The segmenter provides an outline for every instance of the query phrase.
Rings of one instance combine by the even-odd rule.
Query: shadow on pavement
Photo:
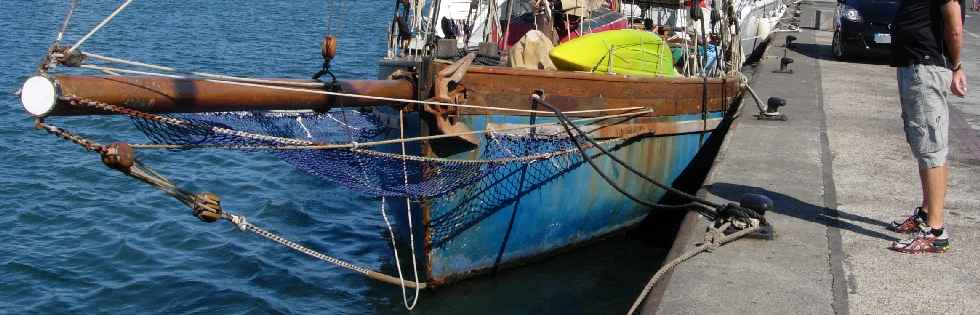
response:
[[[888,241],[894,241],[899,239],[885,233],[888,223],[883,221],[849,213],[837,208],[837,217],[830,215],[833,210],[805,202],[784,194],[757,187],[726,183],[715,183],[708,186],[708,191],[715,195],[728,200],[737,201],[746,193],[753,193],[765,195],[774,200],[774,212],[826,226],[831,226],[863,235]],[[856,225],[850,222],[859,222],[880,227],[880,231],[872,230]]]
[[[838,60],[833,58],[831,45],[808,43],[803,43],[795,42],[790,48],[790,50],[800,54],[814,59],[823,60],[845,62],[875,65],[889,65],[891,61],[891,57],[887,54],[877,53],[859,57],[851,57],[844,60]]]

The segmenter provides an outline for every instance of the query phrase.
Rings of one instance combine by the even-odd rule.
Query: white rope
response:
[[[408,195],[409,185],[407,166],[407,160],[402,159],[404,186],[406,194],[405,199],[407,215],[408,231],[410,242],[412,261],[412,265],[415,282],[419,282],[418,270],[414,239],[414,233],[411,201]],[[402,286],[403,300],[407,309],[410,311],[416,306],[419,296],[419,288],[416,287],[412,303],[409,305],[404,285]],[[399,122],[400,138],[404,138],[405,134],[404,117],[404,110],[399,110]],[[401,141],[401,153],[403,156],[407,156],[406,143]]]
[[[308,255],[352,271],[367,275],[372,271],[352,264],[348,262],[324,255],[299,244],[281,237],[266,230],[260,228],[248,222],[244,216],[230,214],[226,214],[228,220],[235,224],[241,231],[249,231],[287,247]]]
[[[416,293],[414,298],[415,300],[410,306],[408,302],[407,292],[404,277],[402,271],[401,264],[395,239],[395,235],[391,224],[386,213],[385,208],[386,198],[382,195],[380,203],[380,210],[390,236],[390,238],[396,264],[396,268],[400,286],[402,291],[403,301],[408,310],[412,310],[414,307],[418,299],[418,286],[416,286]],[[413,261],[415,254],[413,249]],[[415,280],[418,280],[417,276]]]
[[[71,47],[67,50],[65,54],[69,54],[75,50],[91,37],[93,35],[103,27],[124,9],[131,3],[134,1],[132,0],[128,0],[121,5],[113,12],[97,25],[88,33],[84,36]]]
[[[275,80],[257,79],[215,74],[203,72],[186,72],[170,67],[110,57],[88,52],[82,52],[86,57],[107,62],[116,63],[148,68],[163,71],[188,74],[200,77],[220,79],[224,80],[235,81],[281,85],[287,85],[311,87],[326,87],[326,83],[317,82],[283,81]]]
[[[110,70],[101,70],[101,72],[102,72],[109,75],[114,76],[120,76],[122,75],[118,73]]]
[[[376,151],[360,150],[352,149],[352,151],[365,154],[396,159],[404,159],[413,161],[426,162],[456,163],[459,164],[502,164],[516,162],[531,162],[549,159],[559,156],[577,152],[577,148],[570,148],[568,149],[526,156],[494,159],[479,159],[461,160],[431,157],[426,157],[410,155],[403,155]],[[601,141],[597,141],[598,144],[609,144],[625,142],[627,139],[620,138]],[[591,143],[582,148],[592,148]]]
[[[497,133],[492,129],[491,128],[488,134],[492,141],[493,141],[499,145],[505,151],[509,154],[511,158],[514,158],[519,156],[516,154],[506,146],[502,144],[496,135]]]
[[[251,145],[241,146],[241,148],[256,149],[266,148],[271,149],[299,150],[320,149],[357,149],[363,147],[369,147],[381,145],[429,140],[486,133],[492,131],[488,129],[457,133],[385,140],[360,143],[336,144],[322,144],[304,140],[264,135],[213,126],[209,130],[219,133],[266,141],[270,141],[289,144],[282,146],[273,146]],[[228,147],[223,145],[193,145],[171,144],[140,144],[132,146],[149,149],[171,149],[202,148],[213,147],[217,148]],[[652,112],[650,109],[642,111],[572,120],[571,123],[578,123],[641,115]],[[492,130],[496,132],[519,130],[556,125],[561,122],[554,122]],[[181,126],[193,124],[177,118],[168,117],[161,122]]]
[[[502,111],[543,114],[555,114],[551,111],[531,110],[473,105],[428,101],[424,101],[396,98],[345,93],[271,85],[267,84],[295,85],[295,83],[284,81],[273,81],[258,79],[252,79],[232,77],[225,76],[225,79],[202,79],[209,82],[279,90],[355,98],[367,99],[392,102],[395,103],[404,103],[445,106],[486,110],[491,111]],[[176,79],[196,79],[195,77],[158,73],[92,65],[83,65],[80,67],[102,71],[106,70],[124,73],[165,77]],[[578,114],[604,112],[636,110],[646,108],[644,107],[625,107],[621,108],[613,108],[589,110],[566,111],[565,114]],[[207,78],[209,76],[203,76],[197,75],[195,76]],[[234,78],[235,81],[229,81],[229,78]]]
[[[78,4],[78,0],[69,0],[69,6],[68,11],[60,29],[56,36],[55,43],[60,43],[63,39],[71,19]]]
[[[214,126],[208,126],[207,129],[215,133],[228,135],[264,141],[276,142],[295,146],[297,145],[302,146],[317,145],[318,143],[303,140],[265,135],[242,131],[226,128]],[[183,127],[195,125],[194,123],[182,119],[139,112],[134,113],[130,112],[121,111],[120,108],[125,108],[119,106],[96,102],[80,102],[84,104],[89,103],[95,103],[102,104],[99,106],[89,105],[97,108],[118,113],[132,117],[145,118],[142,116],[151,116],[153,121]]]
[[[541,160],[545,160],[575,152],[577,152],[576,148],[525,156],[493,159],[474,159],[462,160],[432,157],[427,157],[411,155],[405,155],[368,150],[360,150],[358,142],[353,142],[350,150],[354,152],[369,155],[397,159],[403,159],[411,161],[424,162],[454,163],[461,164],[502,164],[516,162],[531,162]],[[244,149],[304,149],[304,147],[298,146],[287,146],[279,147],[275,146],[245,145],[202,145],[132,144],[131,147],[139,149],[178,149],[201,148]],[[627,141],[623,138],[617,138],[596,142],[602,145],[619,143]],[[591,144],[588,144],[582,148],[592,148]]]

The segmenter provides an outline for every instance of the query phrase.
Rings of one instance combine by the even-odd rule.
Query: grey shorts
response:
[[[913,154],[916,158],[920,168],[930,168],[945,165],[948,152],[948,118],[949,112],[947,100],[953,72],[943,67],[928,65],[913,65],[897,68],[897,74],[905,135]]]

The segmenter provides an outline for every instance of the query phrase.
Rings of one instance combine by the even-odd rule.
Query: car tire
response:
[[[832,43],[832,52],[834,59],[839,60],[845,60],[849,57],[847,54],[845,47],[846,45],[842,42],[841,37],[840,31],[838,30],[834,32]]]

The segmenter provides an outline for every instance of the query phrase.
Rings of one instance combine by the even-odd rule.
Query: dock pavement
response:
[[[966,98],[951,97],[950,127],[949,188],[946,199],[946,224],[951,236],[951,251],[943,254],[904,255],[887,249],[891,242],[905,236],[886,230],[887,223],[908,213],[922,201],[916,164],[904,139],[895,70],[887,65],[888,55],[844,62],[831,58],[832,32],[803,28],[791,48],[784,47],[786,32],[775,35],[751,84],[763,99],[774,96],[786,98],[787,106],[780,110],[790,118],[785,122],[756,120],[754,104],[748,99],[702,190],[712,201],[735,202],[745,193],[761,193],[775,200],[775,209],[766,215],[775,228],[774,240],[742,239],[679,264],[647,297],[641,311],[646,314],[977,314],[980,310],[980,24],[980,13],[969,11],[965,25],[963,62],[968,74],[969,94]],[[679,234],[671,255],[687,251],[703,241],[704,220],[689,214]],[[795,61],[791,66],[793,74],[773,73],[784,53]],[[833,12],[833,2],[809,2],[802,10],[827,9]]]

